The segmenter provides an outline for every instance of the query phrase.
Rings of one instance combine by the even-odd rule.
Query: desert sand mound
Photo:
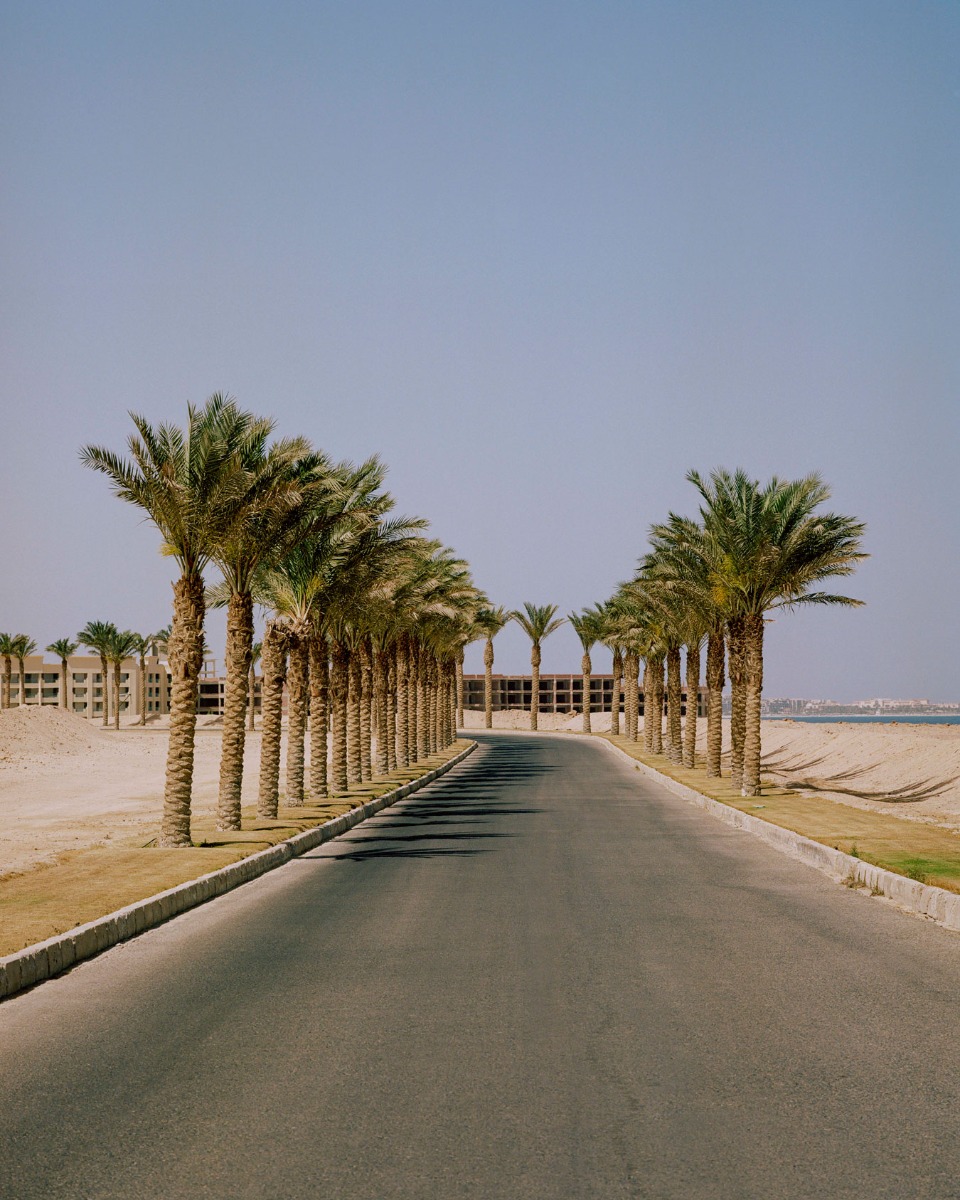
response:
[[[53,754],[79,754],[99,747],[110,736],[82,716],[51,706],[25,706],[0,711],[0,761],[32,759]]]

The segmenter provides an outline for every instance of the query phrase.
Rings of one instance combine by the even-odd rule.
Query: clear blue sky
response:
[[[182,418],[186,404],[222,389],[340,457],[384,456],[400,511],[426,516],[497,603],[556,602],[564,612],[603,599],[633,571],[651,521],[695,506],[686,470],[742,466],[758,478],[820,471],[834,489],[833,507],[866,520],[871,560],[848,584],[867,609],[787,615],[769,628],[768,695],[960,697],[957,597],[960,592],[960,269],[960,4],[867,2],[415,3],[4,2],[0,3],[0,307],[2,423],[0,629],[30,632],[42,646],[98,617],[146,631],[169,621],[169,571],[152,532],[76,459],[85,441],[122,448],[133,408],[154,420]],[[580,648],[567,628],[544,644],[544,670],[577,670]],[[497,668],[520,672],[529,661],[521,631],[497,638]]]

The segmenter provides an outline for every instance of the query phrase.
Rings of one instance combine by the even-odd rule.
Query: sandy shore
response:
[[[164,723],[124,727],[117,733],[55,708],[30,708],[0,711],[0,875],[24,870],[69,851],[99,844],[144,844],[156,835],[162,799],[167,737]],[[960,829],[960,726],[814,724],[786,721],[764,721],[763,776],[858,806]],[[220,752],[219,723],[208,718],[198,726],[195,767],[194,813],[207,816],[215,810]],[[257,791],[260,733],[249,734],[244,779],[244,803],[253,803]],[[580,731],[581,716],[540,715],[540,730]],[[529,713],[505,712],[495,715],[496,728],[529,729]],[[483,713],[465,713],[466,730],[483,727]],[[609,729],[609,714],[594,714],[593,729]]]

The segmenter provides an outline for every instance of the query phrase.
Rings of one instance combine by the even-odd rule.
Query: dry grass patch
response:
[[[599,734],[634,759],[708,797],[886,869],[955,892],[960,892],[960,835],[943,827],[854,807],[824,797],[794,791],[764,779],[760,797],[743,797],[725,780],[708,779],[702,766],[691,769],[676,766],[663,757],[645,754],[641,744],[607,734]]]
[[[277,821],[257,819],[255,809],[243,809],[242,830],[228,833],[215,831],[213,818],[193,822],[193,848],[164,850],[153,845],[134,845],[117,840],[114,845],[66,853],[54,863],[0,879],[0,956],[6,955],[231,864],[344,813],[428,773],[465,749],[469,742],[460,739],[449,748],[408,768],[354,787],[322,803],[291,808],[281,805]]]

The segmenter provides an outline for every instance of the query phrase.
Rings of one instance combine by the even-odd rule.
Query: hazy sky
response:
[[[0,629],[29,632],[42,646],[96,618],[147,631],[169,622],[171,572],[154,531],[77,460],[85,441],[123,448],[131,409],[168,421],[219,389],[340,457],[384,456],[399,511],[426,516],[497,604],[558,603],[563,613],[603,599],[633,571],[651,521],[696,508],[686,470],[742,466],[759,479],[820,471],[833,488],[832,507],[867,521],[870,560],[847,585],[866,609],[785,615],[768,629],[768,695],[959,697],[960,522],[960,4],[872,0],[434,3],[0,1],[0,409],[2,413]],[[543,670],[578,670],[580,649],[568,627],[545,642]],[[515,627],[496,639],[498,670],[527,669],[529,644]],[[211,642],[222,653],[222,620],[212,620]]]

